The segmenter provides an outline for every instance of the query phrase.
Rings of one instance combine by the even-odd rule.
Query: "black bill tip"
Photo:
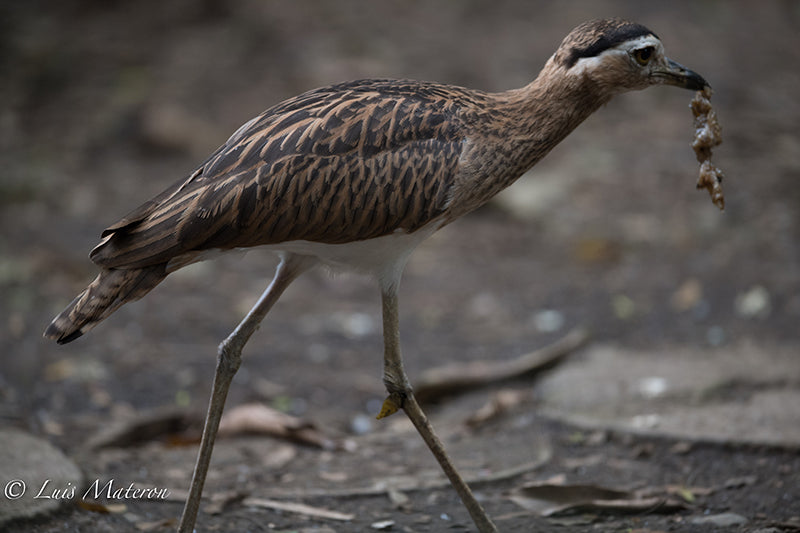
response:
[[[711,86],[702,76],[695,72],[670,59],[667,59],[667,70],[658,73],[664,78],[664,82],[668,84],[691,90],[699,91]]]

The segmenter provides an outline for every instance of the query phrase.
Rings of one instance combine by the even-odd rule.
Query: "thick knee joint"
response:
[[[406,403],[409,398],[413,399],[413,391],[404,373],[399,376],[388,371],[384,371],[384,376],[383,381],[388,394],[377,417],[379,420],[395,413],[399,410],[405,408]]]
[[[404,372],[394,372],[390,369],[384,369],[383,381],[387,392],[391,395],[396,395],[400,397],[405,397],[413,393],[412,388],[408,379]]]

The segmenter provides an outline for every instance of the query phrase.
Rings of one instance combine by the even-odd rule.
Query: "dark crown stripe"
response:
[[[604,51],[629,40],[648,35],[657,36],[643,25],[617,19],[608,19],[584,23],[573,30],[561,45],[567,47],[567,53],[564,59],[564,63],[567,68],[571,68],[581,58],[595,57]]]

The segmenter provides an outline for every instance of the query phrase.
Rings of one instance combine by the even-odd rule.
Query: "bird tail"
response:
[[[103,269],[93,282],[69,304],[50,324],[44,333],[45,337],[55,340],[60,344],[71,342],[87,332],[119,308],[123,304],[140,299],[166,277],[166,263],[135,269]]]

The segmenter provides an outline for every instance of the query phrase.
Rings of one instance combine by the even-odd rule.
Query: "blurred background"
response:
[[[240,125],[268,107],[305,90],[348,79],[378,77],[428,79],[497,92],[530,82],[561,40],[577,23],[597,17],[622,16],[645,24],[661,37],[669,57],[702,74],[711,84],[724,138],[713,159],[725,173],[726,210],[719,213],[705,191],[696,191],[697,164],[690,145],[693,133],[689,91],[661,87],[619,97],[600,110],[499,199],[440,232],[419,248],[407,268],[400,299],[403,343],[412,376],[435,363],[509,358],[550,342],[577,325],[591,329],[594,341],[637,351],[752,352],[800,349],[800,2],[684,1],[658,3],[611,0],[564,2],[505,0],[361,2],[357,1],[165,0],[157,3],[88,0],[34,1],[0,3],[0,420],[41,434],[69,451],[81,446],[80,436],[123,414],[166,405],[205,408],[218,343],[232,329],[268,284],[276,261],[263,251],[200,264],[175,274],[140,302],[128,305],[80,340],[60,348],[40,337],[47,324],[96,274],[87,256],[105,227],[189,172]],[[382,397],[379,296],[373,282],[351,275],[331,277],[321,270],[302,277],[287,292],[249,345],[228,404],[255,398],[281,398],[286,411],[313,416],[346,432],[355,413],[368,413]]]

